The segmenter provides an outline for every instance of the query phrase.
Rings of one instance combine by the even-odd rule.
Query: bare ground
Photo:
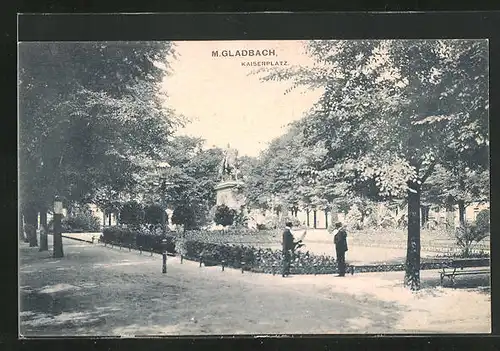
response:
[[[49,253],[20,244],[20,334],[26,337],[49,335],[137,335],[160,334],[169,335],[238,334],[359,333],[440,332],[443,318],[448,318],[447,332],[489,332],[489,291],[460,291],[454,298],[460,298],[461,306],[472,306],[469,314],[457,310],[456,316],[445,303],[448,290],[432,288],[436,294],[419,298],[406,295],[397,285],[402,277],[385,273],[386,280],[378,274],[363,274],[341,278],[330,276],[294,276],[287,278],[228,269],[222,272],[220,267],[198,267],[198,263],[185,261],[182,265],[177,258],[168,257],[168,274],[161,274],[161,256],[128,251],[64,239],[65,258],[58,260],[51,258]],[[425,308],[430,298],[435,302],[436,314]],[[416,315],[415,306],[422,306]],[[421,325],[424,317],[429,323]],[[375,287],[379,293],[373,294]]]

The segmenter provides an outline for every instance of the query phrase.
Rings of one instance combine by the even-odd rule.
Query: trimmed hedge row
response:
[[[159,253],[163,252],[162,241],[165,237],[167,242],[167,252],[169,253],[176,254],[174,236],[170,235],[163,237],[162,235],[134,230],[130,228],[125,228],[117,226],[104,228],[101,238],[101,242],[119,244],[136,249],[141,248],[146,251],[152,250]]]

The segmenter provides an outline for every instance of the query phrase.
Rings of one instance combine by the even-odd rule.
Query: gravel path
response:
[[[64,239],[65,258],[56,261],[46,252],[39,253],[37,248],[30,248],[23,242],[20,247],[21,325],[20,333],[25,337],[47,335],[137,335],[160,334],[176,335],[183,334],[199,335],[206,334],[280,334],[303,333],[382,333],[391,331],[399,316],[398,309],[394,304],[373,299],[361,298],[345,293],[335,293],[328,289],[322,291],[304,281],[298,276],[284,279],[278,276],[256,274],[229,269],[222,272],[220,267],[198,267],[198,263],[186,261],[182,264],[177,258],[168,257],[168,274],[161,274],[161,256],[145,254],[141,255],[133,251],[106,248],[98,244],[93,244]],[[351,278],[322,277],[331,280],[331,284],[343,279]]]

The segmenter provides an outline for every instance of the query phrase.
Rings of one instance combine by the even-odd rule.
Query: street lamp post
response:
[[[61,224],[63,209],[63,205],[61,200],[56,196],[54,203],[54,217],[53,224],[54,228],[53,243],[53,258],[60,258],[64,256],[63,252],[62,235],[62,224]]]
[[[167,224],[166,217],[166,192],[168,183],[164,174],[164,170],[171,166],[166,162],[162,162],[157,166],[159,166],[160,176],[160,190],[162,213],[161,222],[163,238],[161,242],[162,254],[162,273],[165,274],[167,273],[167,249],[166,228]]]
[[[167,239],[164,237],[162,240],[162,272],[163,274],[167,273]]]
[[[162,214],[161,219],[162,233],[164,237],[166,234],[166,203],[165,199],[166,185],[166,180],[162,176],[161,181],[160,190],[161,192],[160,197],[161,195],[161,200]]]
[[[40,245],[39,252],[48,251],[48,243],[47,222],[47,212],[45,208],[40,212]]]

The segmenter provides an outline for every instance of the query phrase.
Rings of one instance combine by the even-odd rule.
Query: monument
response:
[[[216,206],[225,205],[233,209],[238,210],[245,205],[245,198],[241,191],[241,188],[244,183],[239,178],[240,175],[238,167],[238,150],[231,148],[229,144],[224,154],[224,158],[219,169],[219,175],[220,183],[216,185],[215,189],[216,191]]]

